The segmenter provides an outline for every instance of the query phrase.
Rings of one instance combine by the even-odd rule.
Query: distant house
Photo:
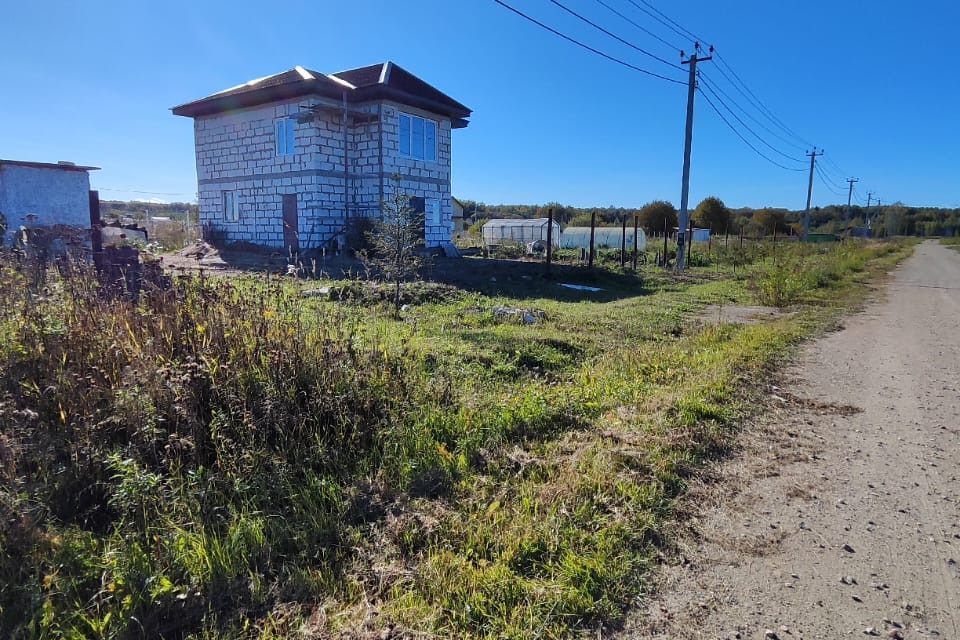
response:
[[[458,236],[466,231],[465,214],[465,209],[463,203],[453,196],[451,199],[452,209],[451,221],[452,225],[452,232],[454,236]]]
[[[378,216],[382,200],[389,200],[397,187],[425,217],[424,239],[429,247],[449,243],[453,232],[451,186],[451,130],[466,127],[472,110],[392,62],[326,74],[300,67],[248,82],[172,109],[174,114],[193,118],[199,193],[199,214],[201,223],[217,230],[228,241],[241,241],[294,250],[343,244],[350,219]]]
[[[99,168],[88,166],[80,166],[70,162],[49,163],[8,160],[0,160],[0,213],[6,228],[6,240],[20,228],[51,227],[62,225],[79,228],[90,228],[90,187],[89,172]]]

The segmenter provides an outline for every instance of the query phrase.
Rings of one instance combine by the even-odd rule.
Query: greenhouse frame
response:
[[[560,248],[574,248],[589,249],[590,243],[590,227],[576,227],[570,226],[562,231],[560,242]],[[624,230],[620,227],[594,227],[594,248],[620,248]],[[637,229],[637,242],[639,251],[644,251],[646,247],[646,235],[642,229]],[[632,228],[626,228],[626,249],[633,250],[634,232]]]
[[[526,244],[539,241],[546,242],[548,237],[548,230],[550,223],[550,218],[538,218],[534,219],[491,219],[482,226],[482,235],[484,243],[487,247],[509,244]],[[559,246],[561,231],[559,223],[553,221],[552,243],[555,247]]]

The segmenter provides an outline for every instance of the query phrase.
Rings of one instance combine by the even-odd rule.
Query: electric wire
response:
[[[675,21],[658,9],[652,4],[646,0],[639,0],[645,5],[661,16],[667,21],[678,28],[696,41],[703,43],[708,43],[706,40],[698,36]]]
[[[802,159],[790,155],[778,149],[768,142],[741,119],[723,100],[714,90],[711,83],[706,81],[702,76],[699,79],[701,85],[706,88],[735,119],[748,131],[761,142],[773,151],[789,160],[802,163]]]
[[[846,188],[833,180],[825,170],[824,166],[820,163],[816,164],[816,166],[819,170],[823,172],[824,177],[829,180],[834,187],[842,191]],[[820,158],[825,157],[824,155]]]
[[[775,124],[791,136],[808,147],[813,145],[791,129],[766,106],[746,84],[727,61],[717,50],[712,53],[719,63],[716,68],[740,91],[738,84],[727,75],[727,71],[736,79],[746,92],[744,96],[759,110]],[[627,0],[632,4],[650,15],[679,35],[685,35],[701,43],[711,42],[701,37],[671,18],[648,0],[640,0],[641,3],[657,14],[655,15],[645,10],[634,0]],[[726,71],[721,70],[720,66],[726,67]]]
[[[633,26],[666,46],[679,52],[683,49],[683,47],[679,47],[663,38],[654,32],[641,25],[605,2],[604,0],[595,0],[601,5]]]
[[[791,146],[796,149],[805,151],[807,147],[799,144],[783,136],[767,126],[760,120],[754,116],[737,101],[721,88],[721,86],[713,78],[706,74],[704,70],[700,70],[701,77],[706,79],[712,84],[712,88],[719,93],[731,103],[739,109],[745,116],[749,118],[768,133],[784,143]]]
[[[685,71],[683,67],[675,63],[673,63],[642,48],[624,39],[569,8],[558,0],[550,0],[551,3],[582,21],[621,43],[643,54],[678,70]]]
[[[847,176],[852,175],[848,172],[847,172],[828,156],[823,156],[827,164],[824,169],[828,169],[828,173],[832,173],[835,171],[841,178],[845,180]]]
[[[751,149],[757,154],[772,164],[783,169],[798,172],[805,171],[801,168],[795,168],[789,167],[780,163],[766,155],[758,149],[737,130],[726,118],[711,100],[707,94],[701,90],[701,95],[704,97],[708,104],[733,133],[738,137]]]
[[[786,133],[809,147],[814,145],[797,134],[772,113],[756,96],[743,81],[720,53],[715,51],[713,56],[719,63],[716,67],[719,72],[749,101],[762,113]],[[736,80],[736,82],[726,73],[729,72]]]
[[[840,196],[844,195],[842,192],[837,190],[829,184],[825,178],[822,170],[819,166],[815,164],[815,171],[817,175],[821,182],[828,190],[836,195]]]
[[[668,22],[660,17],[655,13],[639,4],[633,0],[628,0],[632,5],[649,16],[653,18],[672,31],[681,38],[684,39],[690,37],[690,34],[679,30]]]
[[[597,55],[615,63],[646,75],[679,85],[686,85],[687,83],[645,69],[603,52],[557,30],[553,28],[525,13],[511,6],[502,0],[494,0],[492,1],[532,23],[548,31],[561,38]]]

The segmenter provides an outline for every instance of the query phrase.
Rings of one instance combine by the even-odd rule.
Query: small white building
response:
[[[453,234],[451,184],[451,130],[466,127],[472,110],[395,64],[387,62],[329,74],[300,67],[250,81],[172,109],[173,114],[193,118],[198,185],[200,222],[216,230],[227,242],[242,241],[294,251],[341,244],[346,236],[346,228],[355,218],[380,216],[382,201],[389,201],[396,190],[409,197],[414,208],[424,214],[426,245],[439,246],[449,243]]]
[[[562,230],[560,242],[560,248],[578,248],[589,249],[591,231],[590,227],[574,227],[570,226]],[[594,248],[614,248],[619,249],[623,240],[623,227],[594,227]],[[646,247],[646,236],[643,229],[637,228],[637,251],[644,251]],[[626,248],[632,251],[634,242],[634,230],[629,226],[626,230],[626,238],[625,242]]]
[[[80,166],[70,162],[47,163],[9,160],[0,160],[0,221],[6,225],[5,242],[20,228],[51,227],[61,225],[86,229],[90,227],[90,187],[89,172],[99,168],[88,166]]]
[[[550,218],[491,219],[482,226],[482,236],[485,245],[489,247],[508,244],[526,244],[539,241],[546,242],[550,225]],[[552,232],[550,236],[553,246],[559,246],[560,236],[560,225],[554,220]]]

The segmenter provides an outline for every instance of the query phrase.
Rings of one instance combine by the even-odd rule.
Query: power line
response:
[[[822,171],[825,179],[828,179],[833,186],[838,189],[843,190],[844,188],[843,186],[833,180],[829,175],[823,168],[822,166],[818,165],[818,169]]]
[[[774,123],[787,133],[806,145],[813,146],[810,142],[806,140],[797,134],[772,113],[756,96],[743,81],[740,77],[719,53],[714,53],[721,65],[716,67],[721,74],[749,101]],[[734,82],[723,69],[724,66],[738,82]]]
[[[823,185],[830,191],[836,195],[841,196],[844,194],[837,190],[828,183],[824,176],[823,172],[819,165],[815,165],[815,169],[818,177]]]
[[[536,25],[552,33],[557,36],[606,59],[628,68],[652,77],[676,84],[682,85],[686,85],[686,83],[642,68],[620,59],[605,53],[567,35],[547,25],[500,0],[492,0],[496,3]]]
[[[675,50],[679,51],[683,49],[683,47],[679,47],[661,37],[654,32],[646,28],[625,15],[602,0],[595,0],[601,5],[641,31],[652,37],[668,47]]]
[[[549,0],[555,5],[582,21],[623,44],[632,48],[637,51],[669,66],[684,72],[684,68],[650,52],[620,37],[571,9],[557,0]]]
[[[802,143],[807,147],[812,145],[794,132],[781,121],[762,103],[718,52],[714,52],[715,56],[740,83],[750,96],[740,90],[739,86],[723,70],[718,68],[722,75],[764,114],[776,124]],[[663,24],[682,37],[687,36],[701,43],[707,43],[708,41],[687,29],[651,4],[648,0],[639,0],[645,5],[651,9],[655,14],[642,7],[633,0],[627,0],[632,4]]]
[[[842,176],[851,175],[843,169],[834,161],[830,158],[825,156],[825,159],[828,164]]]
[[[711,81],[713,90],[718,92],[740,110],[744,115],[752,120],[756,124],[762,128],[768,133],[784,143],[801,150],[805,150],[807,148],[779,134],[775,131],[771,129],[761,121],[754,116],[720,87],[713,79],[704,75]]]
[[[772,159],[759,150],[742,135],[723,115],[710,99],[708,95],[701,90],[701,93],[707,102],[724,123],[751,149],[760,156],[772,164],[786,170],[801,172],[806,169],[800,168],[798,169],[786,166]]]
[[[841,184],[833,179],[830,175],[826,168],[822,166],[818,168],[823,172],[823,177],[831,182],[829,183],[841,191],[847,188]],[[823,156],[824,158],[827,156]],[[846,178],[843,179],[846,180]]]
[[[672,31],[682,39],[686,39],[692,35],[687,32],[679,30],[652,11],[642,6],[633,0],[627,0],[636,8],[653,18]]]
[[[642,3],[664,18],[667,21],[678,28],[685,33],[691,38],[702,43],[708,44],[712,44],[688,30],[680,24],[673,20],[668,16],[646,0],[641,0]]]
[[[700,79],[702,85],[714,95],[714,96],[741,125],[762,143],[775,152],[788,159],[799,162],[804,162],[800,159],[792,156],[779,150],[768,142],[758,134],[743,121],[723,100],[714,90],[710,83],[705,80],[702,76]]]

